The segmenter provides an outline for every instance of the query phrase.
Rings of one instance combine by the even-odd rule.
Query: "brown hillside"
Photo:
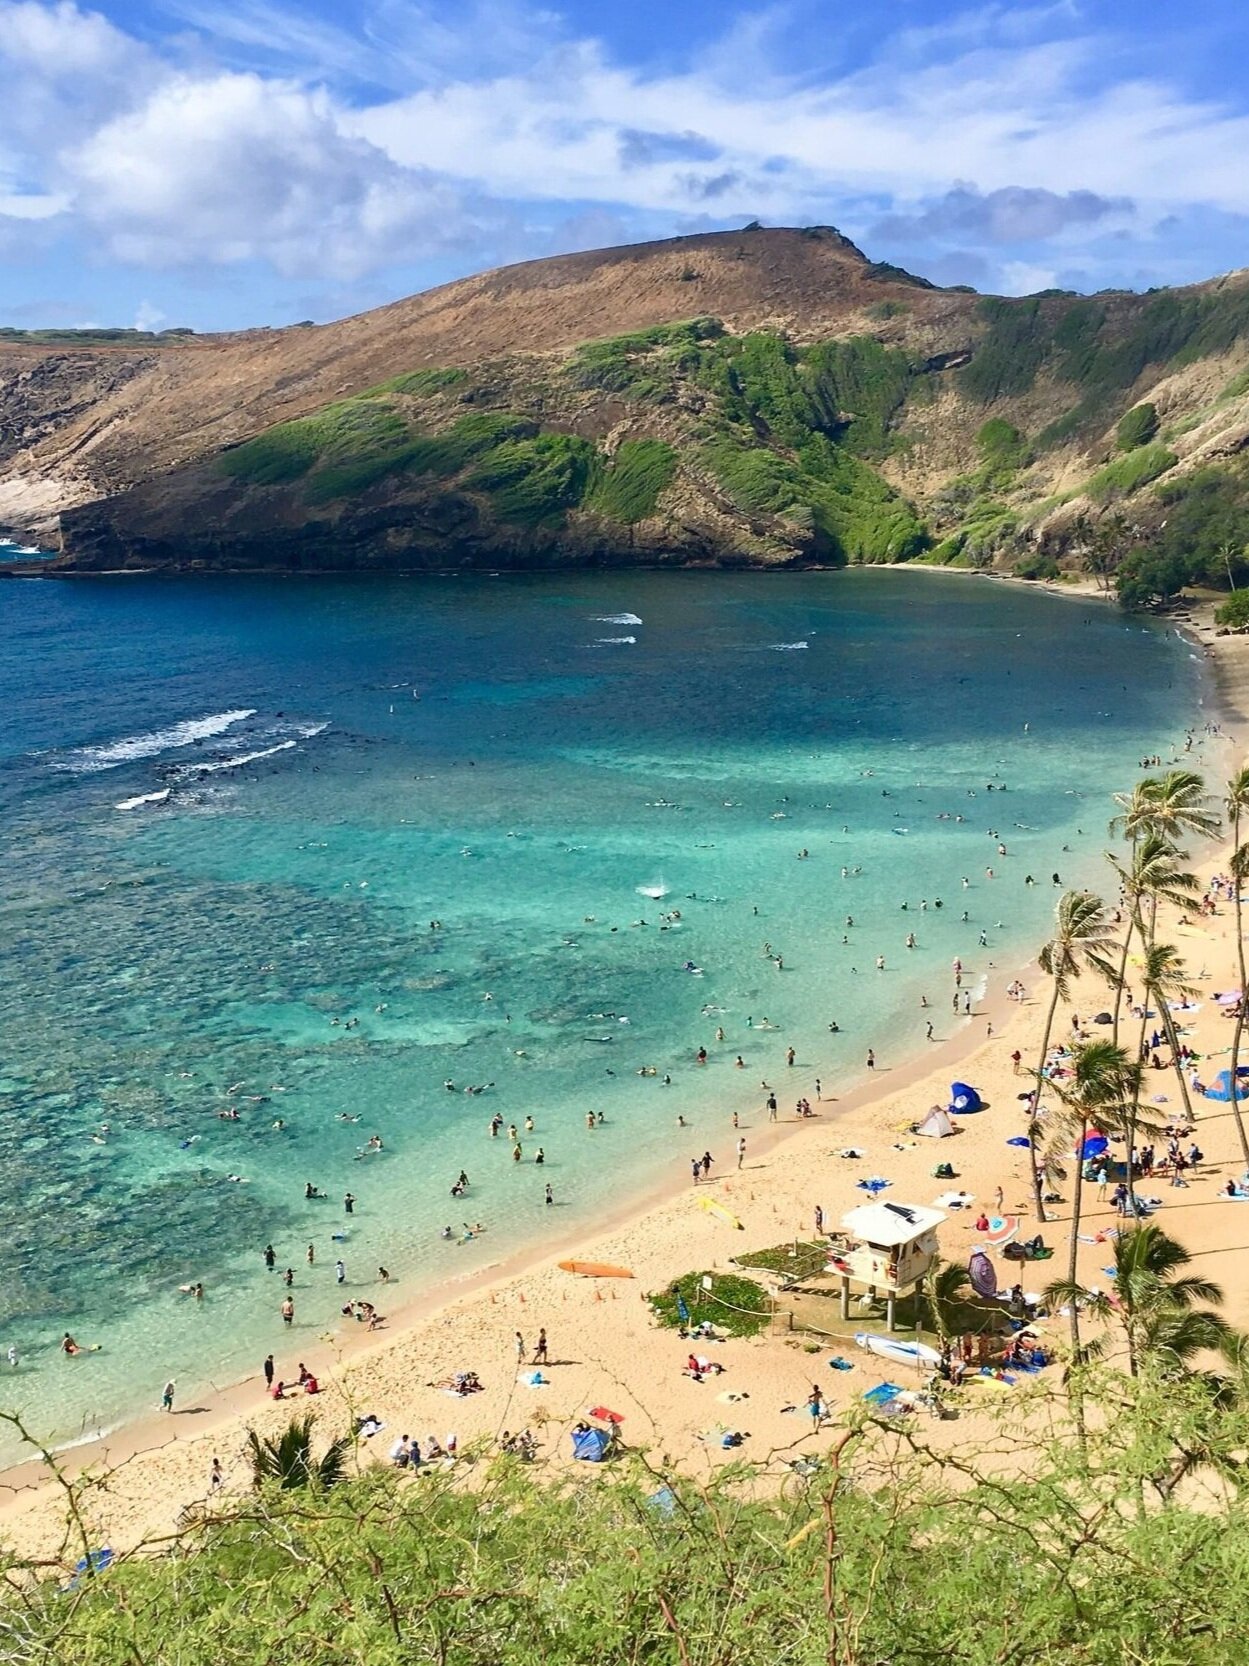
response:
[[[580,341],[712,313],[736,332],[770,324],[805,339],[847,327],[874,301],[903,300],[911,316],[910,328],[968,317],[970,297],[931,289],[879,268],[832,227],[706,234],[540,260],[477,275],[330,325],[204,337],[158,345],[77,348],[0,344],[0,518],[26,519],[90,500],[203,458],[264,428],[413,368],[562,349]]]

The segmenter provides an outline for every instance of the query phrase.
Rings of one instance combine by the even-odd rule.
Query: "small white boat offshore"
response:
[[[938,1351],[925,1344],[903,1340],[884,1335],[865,1333],[856,1333],[855,1340],[857,1345],[894,1363],[908,1365],[920,1370],[928,1370],[940,1365],[941,1357]]]

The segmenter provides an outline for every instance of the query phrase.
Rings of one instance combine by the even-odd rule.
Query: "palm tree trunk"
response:
[[[1078,1305],[1074,1298],[1078,1272],[1079,1229],[1081,1220],[1083,1181],[1083,1163],[1076,1160],[1069,1247],[1068,1282],[1072,1292],[1070,1307],[1070,1328],[1073,1366],[1079,1364],[1081,1351]],[[1088,1132],[1088,1120],[1086,1116],[1081,1119],[1077,1148],[1077,1155],[1083,1148]]]
[[[1235,905],[1236,931],[1241,997],[1235,1025],[1231,1054],[1231,1080],[1232,1090],[1231,1104],[1246,1170],[1249,1173],[1249,1140],[1236,1091],[1239,1054],[1245,1019],[1246,981],[1246,960],[1243,931],[1243,908],[1241,896],[1241,882],[1238,876],[1236,857],[1240,849],[1240,810],[1237,802],[1234,818],[1234,846],[1232,870],[1235,889]]]
[[[1140,1108],[1140,1097],[1143,1074],[1138,1074],[1131,1110],[1127,1119],[1125,1131],[1126,1171],[1126,1183],[1135,1221],[1136,1217],[1134,1179],[1134,1168],[1136,1137]],[[1143,1068],[1148,1007],[1147,1002],[1143,1009],[1137,1055]]]
[[[1033,1108],[1029,1124],[1029,1136],[1031,1140],[1030,1156],[1035,1210],[1037,1222],[1043,1224],[1047,1221],[1042,1182],[1037,1163],[1037,1150],[1038,1136],[1041,1130],[1040,1113],[1041,1085],[1045,1078],[1043,1073],[1060,992],[1059,980],[1055,978],[1053,993],[1042,1037],[1036,1080]]]
[[[1125,934],[1117,981],[1115,988],[1115,1001],[1113,1009],[1112,1041],[1117,1047],[1121,1006],[1126,985],[1126,973],[1130,944],[1135,924],[1135,908],[1129,908],[1127,930]]]
[[[1078,1270],[1078,1255],[1083,1183],[1083,1163],[1078,1159],[1087,1136],[1088,1119],[1082,1116],[1078,1142],[1070,1233],[1068,1272],[1068,1285],[1070,1293],[1071,1384],[1071,1403],[1076,1428],[1077,1442],[1082,1455],[1088,1449],[1084,1415],[1083,1391],[1080,1380],[1082,1365],[1082,1346],[1080,1333],[1079,1308],[1076,1298]]]
[[[1188,1124],[1194,1126],[1195,1120],[1187,1081],[1184,1074],[1179,1048],[1179,1041],[1173,1020],[1165,1001],[1158,990],[1146,991],[1157,1003],[1163,1021],[1164,1029],[1173,1054],[1173,1063]]]

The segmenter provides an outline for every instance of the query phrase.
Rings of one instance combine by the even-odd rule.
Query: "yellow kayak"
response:
[[[714,1198],[703,1196],[698,1199],[699,1206],[736,1230],[744,1230],[743,1224],[737,1216],[733,1214],[726,1205]]]

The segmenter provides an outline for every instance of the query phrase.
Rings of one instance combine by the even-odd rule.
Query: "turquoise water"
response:
[[[1107,608],[928,574],[858,572],[801,576],[649,574],[374,581],[116,580],[0,583],[0,806],[9,857],[0,916],[0,1257],[0,1350],[15,1342],[24,1362],[4,1390],[45,1435],[66,1440],[152,1404],[171,1373],[183,1398],[252,1370],[274,1348],[281,1370],[335,1322],[344,1293],[389,1306],[551,1232],[567,1237],[705,1148],[728,1158],[727,1107],[754,1102],[763,1076],[792,1098],[860,1076],[868,1045],[885,1064],[922,1040],[918,992],[930,992],[944,1034],[950,959],[1011,967],[1035,943],[1053,904],[1052,869],[1066,882],[1095,874],[1113,791],[1198,715],[1198,667],[1178,637]],[[282,1332],[280,1279],[261,1260],[267,1242],[294,1272],[294,1334]],[[486,1125],[496,1110],[508,1123],[536,1119],[519,1165]],[[65,1329],[101,1352],[67,1361],[56,1348]],[[468,1218],[489,1230],[463,1247],[439,1235]],[[176,1292],[198,1278],[208,1290],[201,1308]],[[461,1166],[473,1182],[463,1202],[448,1195]],[[379,1263],[398,1281],[378,1298]],[[356,1159],[375,1131],[386,1150]],[[306,1180],[330,1194],[306,1203]]]

